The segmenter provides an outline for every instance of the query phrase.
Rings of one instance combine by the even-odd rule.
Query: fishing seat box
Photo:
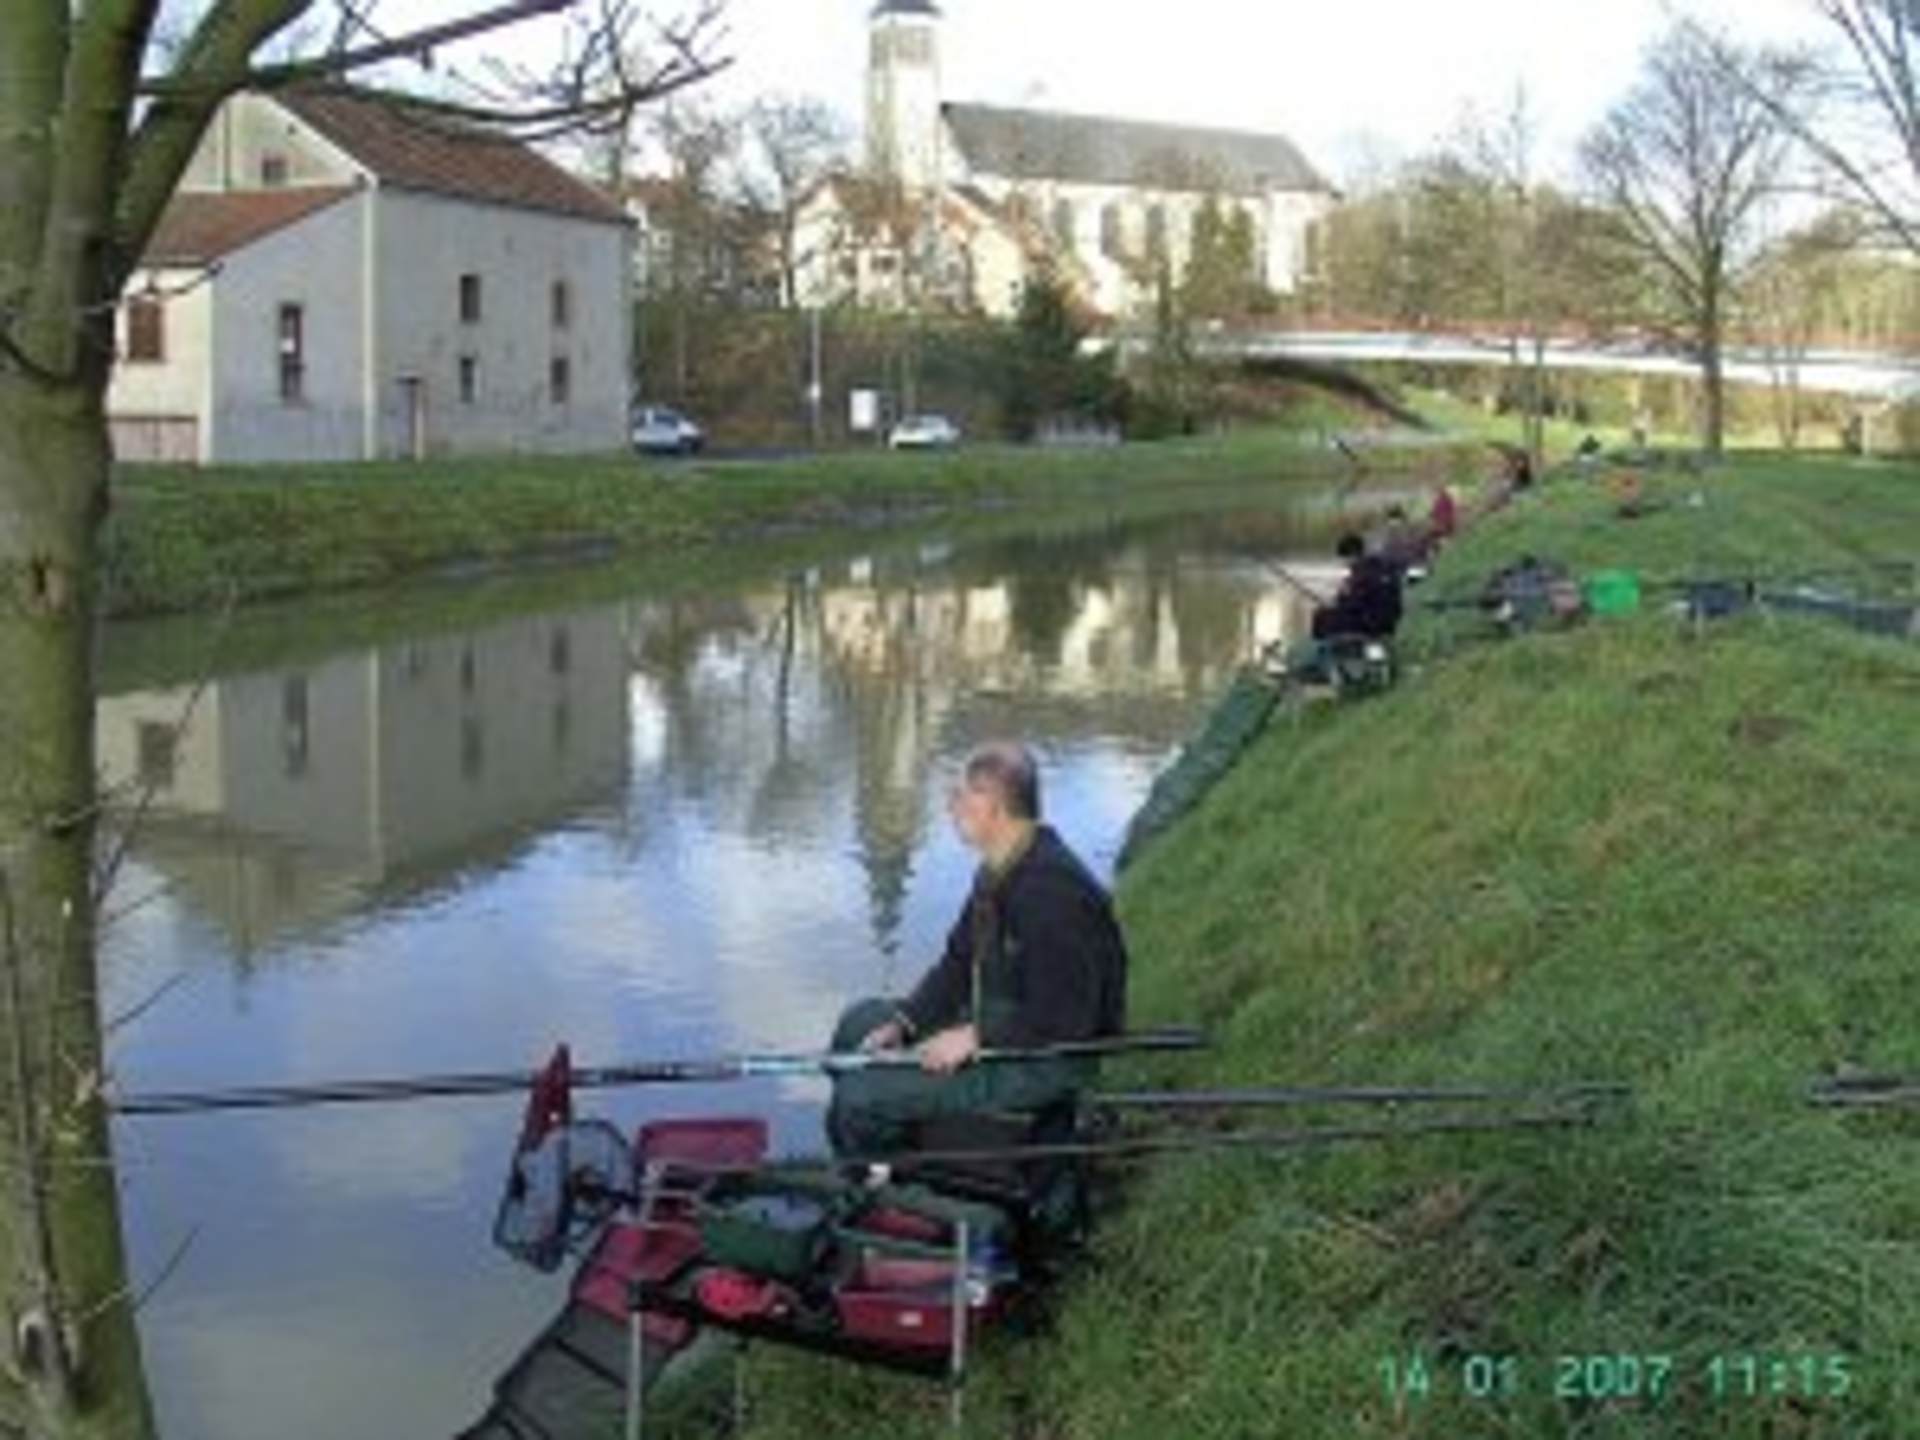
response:
[[[832,1294],[842,1335],[852,1339],[891,1347],[944,1351],[951,1347],[954,1337],[953,1261],[904,1258],[867,1253],[858,1259]],[[999,1290],[990,1287],[984,1293],[969,1290],[965,1310],[969,1341],[999,1307]]]

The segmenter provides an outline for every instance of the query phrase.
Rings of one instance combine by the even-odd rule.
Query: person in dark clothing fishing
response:
[[[1051,827],[1042,823],[1037,765],[1025,746],[996,742],[973,752],[949,795],[949,812],[960,839],[982,859],[966,903],[949,933],[943,954],[904,1001],[862,1000],[844,1011],[833,1038],[834,1050],[916,1048],[919,1068],[887,1067],[838,1074],[827,1118],[828,1138],[838,1153],[881,1154],[909,1146],[915,1123],[937,1117],[1002,1110],[1036,1111],[1070,1097],[1091,1075],[1088,1061],[1058,1059],[975,1064],[981,1050],[1031,1049],[1119,1034],[1124,1028],[1127,951],[1107,893]]]
[[[1316,641],[1345,636],[1357,636],[1370,639],[1390,638],[1397,630],[1403,611],[1400,567],[1385,555],[1369,553],[1363,538],[1351,532],[1340,539],[1336,553],[1349,564],[1348,574],[1334,600],[1314,613],[1311,634]]]

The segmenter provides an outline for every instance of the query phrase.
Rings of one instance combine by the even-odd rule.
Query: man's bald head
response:
[[[1031,751],[1024,745],[1010,741],[995,741],[978,747],[970,754],[964,769],[965,783],[971,788],[988,787],[997,793],[1010,820],[1038,821],[1041,811],[1038,765]]]

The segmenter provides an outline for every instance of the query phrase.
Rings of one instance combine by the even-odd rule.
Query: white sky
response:
[[[1575,138],[1631,83],[1642,52],[1676,10],[1721,22],[1747,41],[1820,38],[1804,0],[1504,0],[1183,0],[1175,6],[1132,0],[942,0],[945,97],[1280,132],[1292,137],[1323,172],[1344,181],[1370,156],[1399,159],[1444,138],[1471,102],[1497,114],[1523,78],[1547,132],[1549,168],[1565,163]],[[869,0],[729,0],[733,71],[706,89],[711,100],[727,105],[770,92],[818,95],[861,127]],[[552,31],[552,22],[534,21],[482,43],[510,55],[530,57]],[[382,20],[446,14],[450,0],[387,0]],[[649,0],[656,13],[670,13],[676,0]]]

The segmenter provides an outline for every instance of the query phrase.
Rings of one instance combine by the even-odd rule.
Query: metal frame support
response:
[[[949,1368],[949,1429],[957,1435],[964,1425],[964,1384],[967,1358],[968,1326],[970,1225],[964,1219],[955,1226],[955,1258],[951,1296],[951,1326]]]
[[[625,1428],[625,1440],[643,1440],[645,1413],[645,1310],[636,1298],[629,1300],[629,1344]],[[644,1234],[650,1223],[660,1178],[658,1166],[648,1162],[641,1175],[638,1214],[639,1225]]]

